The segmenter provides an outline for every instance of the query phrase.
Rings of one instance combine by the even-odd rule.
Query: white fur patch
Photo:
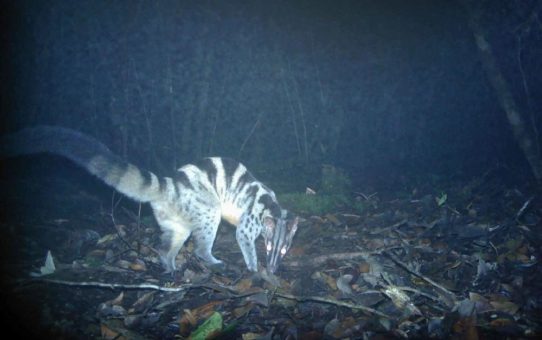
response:
[[[222,204],[221,211],[221,216],[224,220],[233,225],[236,226],[239,224],[241,216],[243,212],[244,211],[240,208],[228,202]]]

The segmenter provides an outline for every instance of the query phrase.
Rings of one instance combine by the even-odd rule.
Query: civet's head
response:
[[[279,266],[282,259],[287,253],[291,246],[293,238],[297,230],[298,222],[298,217],[293,217],[285,210],[281,210],[281,214],[280,217],[273,217],[269,216],[264,218],[264,226],[265,230],[264,235],[267,258],[267,270],[273,274]]]

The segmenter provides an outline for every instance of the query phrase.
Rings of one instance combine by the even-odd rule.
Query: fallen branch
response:
[[[84,287],[106,288],[114,290],[115,289],[127,289],[131,290],[135,289],[154,290],[169,292],[178,292],[187,290],[193,287],[190,285],[185,285],[177,287],[172,287],[162,286],[154,284],[142,283],[144,284],[130,284],[108,283],[92,281],[69,281],[63,280],[53,279],[40,278],[31,281],[39,281],[43,282],[69,286]]]
[[[316,296],[297,296],[278,292],[274,292],[274,295],[281,297],[286,299],[293,300],[300,302],[311,301],[323,303],[327,304],[331,304],[352,309],[361,310],[365,312],[389,319],[392,319],[392,317],[386,314],[372,308],[366,306],[349,303],[332,299],[325,298]]]
[[[227,292],[231,294],[228,298],[241,298],[262,293],[262,291],[257,291],[239,294],[234,288],[209,284],[186,284],[176,287],[170,287],[147,283],[139,284],[128,284],[108,283],[92,281],[70,281],[54,279],[38,278],[30,281],[36,281],[70,286],[85,287],[92,287],[112,289],[129,289],[155,290],[167,292],[181,292],[196,288],[204,288],[222,292]],[[391,316],[369,307],[316,296],[297,296],[278,292],[275,290],[271,291],[267,290],[263,290],[267,295],[276,296],[286,299],[293,300],[300,302],[311,301],[334,305],[362,311],[392,320]]]
[[[383,252],[383,255],[387,256],[394,262],[404,269],[435,287],[437,292],[442,299],[445,304],[450,308],[456,305],[457,301],[454,293],[448,290],[444,287],[426,276],[411,268],[408,265],[401,261],[394,255],[388,252]]]
[[[217,291],[237,294],[238,292],[230,287],[208,284],[185,284],[175,287],[163,286],[155,284],[144,283],[138,284],[131,284],[109,283],[93,281],[71,281],[55,279],[41,278],[35,278],[26,282],[39,282],[50,283],[68,286],[104,288],[115,290],[115,289],[136,290],[154,290],[168,292],[178,292],[185,291],[196,288],[205,288]]]

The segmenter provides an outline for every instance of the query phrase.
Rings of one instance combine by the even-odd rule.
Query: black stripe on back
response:
[[[259,186],[257,185],[250,185],[248,189],[245,194],[247,200],[250,199],[255,200],[257,192],[258,192],[259,188]]]
[[[269,210],[272,216],[276,218],[280,218],[281,216],[281,209],[275,200],[268,194],[264,194],[259,198],[258,202],[264,205],[265,208]],[[262,217],[261,215],[260,218]]]
[[[174,181],[179,183],[184,187],[189,189],[194,190],[194,188],[190,180],[184,171],[177,171],[174,176]],[[176,185],[175,186],[175,190],[177,191],[178,189]]]
[[[251,183],[256,181],[254,177],[252,175],[247,169],[244,174],[240,176],[236,185],[234,189],[233,188],[233,192],[238,193],[239,193],[242,187],[248,183]]]
[[[243,207],[249,200],[250,202],[250,203],[248,207],[248,211],[251,212],[253,208],[257,192],[258,192],[258,186],[256,185],[251,185],[248,189],[245,194],[245,198],[243,202],[242,203]]]
[[[234,174],[238,167],[239,167],[240,163],[230,158],[221,158],[224,170],[225,176],[225,181],[226,189],[229,189],[231,184],[232,178]]]
[[[206,158],[195,164],[195,165],[199,167],[202,170],[206,172],[208,179],[212,186],[216,191],[216,184],[217,170],[214,164],[210,158]]]

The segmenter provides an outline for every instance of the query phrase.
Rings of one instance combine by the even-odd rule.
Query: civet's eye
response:
[[[271,243],[267,243],[266,249],[268,253],[269,252],[272,250],[272,244]]]
[[[283,248],[282,248],[280,252],[283,257],[286,253],[287,251],[287,249],[285,247]]]

